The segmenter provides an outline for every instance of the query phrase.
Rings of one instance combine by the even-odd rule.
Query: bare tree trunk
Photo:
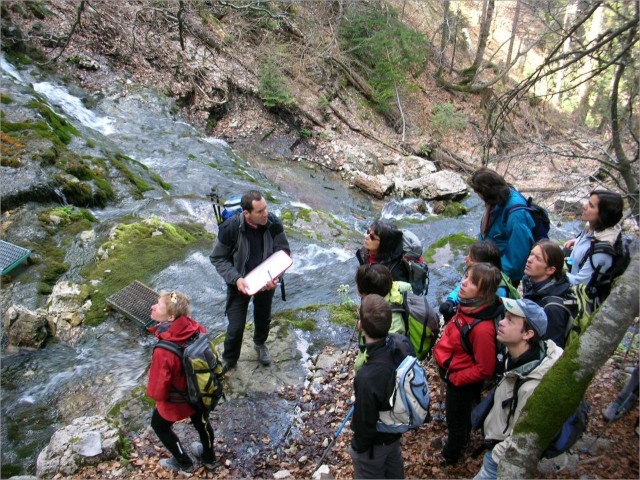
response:
[[[444,0],[444,9],[442,29],[441,40],[440,48],[438,54],[438,70],[436,74],[438,75],[442,72],[444,64],[444,56],[447,45],[451,41],[450,37],[451,33],[450,22],[450,0]]]
[[[537,465],[542,453],[565,421],[576,409],[595,373],[610,357],[622,339],[629,326],[639,314],[638,293],[640,262],[640,250],[633,255],[630,265],[622,276],[616,281],[611,293],[594,316],[591,322],[579,340],[569,345],[562,356],[545,376],[526,404],[516,425],[505,458],[500,462],[498,470],[498,479],[513,479],[536,478]]]
[[[519,20],[521,5],[521,0],[516,0],[515,12],[514,13],[511,30],[511,35],[509,43],[506,61],[506,66],[510,65],[513,52],[513,48],[515,41],[517,29],[517,25]],[[502,78],[502,83],[506,83],[506,76]]]
[[[589,99],[593,81],[590,79],[582,83],[579,88],[578,91],[579,102],[573,117],[580,123],[584,125],[589,108]],[[594,14],[590,30],[587,39],[587,45],[594,41],[601,32],[602,21],[604,14],[604,7],[600,6]],[[593,70],[593,62],[591,56],[586,56],[583,64],[580,70],[582,76],[587,76]]]
[[[563,25],[563,30],[566,32],[572,24],[577,11],[577,0],[570,0],[570,3],[566,7]],[[562,88],[565,71],[566,70],[562,69],[557,72],[555,81],[556,81],[555,89],[556,93],[552,98],[552,102],[557,106],[561,105],[562,95]],[[564,56],[571,48],[571,36],[567,35],[562,47],[562,52]]]
[[[480,67],[483,60],[484,54],[490,33],[495,5],[495,0],[484,0],[483,10],[483,14],[478,45],[474,62],[470,68],[471,74],[471,81],[472,81]]]
[[[611,128],[613,148],[616,155],[618,168],[625,182],[629,195],[628,199],[632,213],[638,223],[640,215],[638,211],[639,193],[638,184],[636,174],[623,146],[620,131],[620,127],[618,107],[620,80],[625,70],[629,53],[618,66],[615,74],[611,97]],[[637,30],[635,30],[630,33],[629,43],[631,41]],[[638,146],[636,145],[635,159],[638,159]]]

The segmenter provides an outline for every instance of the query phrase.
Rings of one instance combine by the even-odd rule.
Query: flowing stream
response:
[[[124,216],[146,217],[156,215],[170,222],[200,223],[210,232],[217,233],[217,228],[208,194],[214,186],[223,198],[256,187],[270,192],[275,199],[269,206],[271,211],[310,209],[328,213],[357,232],[363,233],[374,218],[383,217],[415,232],[426,247],[444,236],[461,232],[474,236],[483,207],[475,195],[463,201],[470,211],[463,217],[454,219],[416,213],[412,206],[417,201],[392,199],[384,202],[373,201],[355,189],[350,189],[332,173],[314,170],[295,162],[283,163],[260,159],[243,160],[223,141],[205,136],[188,124],[175,118],[169,101],[154,91],[142,89],[114,90],[95,98],[71,86],[64,86],[55,79],[43,77],[37,70],[18,71],[2,58],[2,93],[26,104],[37,91],[56,111],[69,120],[97,146],[90,148],[75,140],[69,145],[79,153],[97,155],[101,148],[118,151],[142,163],[174,187],[169,192],[158,189],[146,193],[143,199],[122,198],[115,204],[91,211],[100,222],[99,231],[106,231]],[[102,325],[94,328],[75,346],[53,341],[40,351],[2,352],[2,472],[34,473],[37,453],[46,445],[54,431],[79,416],[106,412],[128,390],[140,384],[148,366],[153,339],[110,314]],[[341,284],[351,284],[351,297],[356,300],[352,281],[357,262],[353,256],[361,237],[347,245],[334,239],[316,242],[303,235],[290,235],[294,264],[287,274],[287,302],[274,301],[274,311],[322,303],[339,303],[338,288]],[[208,259],[209,249],[195,252],[157,274],[149,284],[154,290],[177,289],[188,292],[192,300],[193,315],[211,331],[224,329],[225,286]],[[434,306],[458,281],[462,256],[445,249],[440,250],[431,269],[430,300]],[[14,302],[32,308],[41,305],[32,280],[18,277],[0,293],[3,310]],[[70,248],[65,259],[71,266],[66,278],[77,280],[78,270],[95,252]],[[560,232],[557,238],[569,238],[570,232]]]

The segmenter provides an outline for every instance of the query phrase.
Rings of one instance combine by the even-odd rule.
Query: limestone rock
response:
[[[450,171],[438,171],[405,182],[396,184],[396,191],[401,196],[416,196],[425,200],[460,200],[468,194],[468,187],[462,178],[458,173]]]
[[[49,443],[38,455],[36,466],[38,478],[50,478],[57,474],[72,475],[85,465],[95,465],[101,462],[119,457],[118,449],[120,442],[120,431],[102,416],[93,416],[91,417],[80,417],[74,420],[71,425],[62,428],[54,433]]]
[[[34,312],[20,305],[11,305],[4,314],[4,324],[6,333],[10,343],[15,346],[34,348],[38,349],[43,345],[49,335],[49,330],[44,312],[39,311]]]

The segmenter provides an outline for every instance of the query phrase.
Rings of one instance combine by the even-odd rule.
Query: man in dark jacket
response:
[[[225,313],[228,319],[228,324],[223,353],[224,372],[235,367],[240,355],[249,302],[253,297],[254,311],[254,332],[253,339],[259,362],[264,365],[271,364],[271,358],[265,344],[270,330],[272,299],[279,280],[276,276],[266,286],[252,297],[247,292],[248,286],[244,276],[277,251],[282,250],[290,255],[290,247],[281,222],[274,214],[268,213],[266,200],[260,192],[252,190],[243,194],[241,201],[242,210],[221,224],[217,241],[210,256],[210,260],[227,284],[227,299]]]
[[[355,402],[351,427],[354,433],[349,451],[354,467],[354,478],[362,479],[373,478],[404,478],[403,464],[400,443],[401,434],[378,432],[376,428],[380,411],[389,409],[389,400],[393,391],[396,365],[391,350],[388,346],[386,338],[391,324],[392,311],[390,305],[378,294],[369,294],[362,299],[358,327],[365,336],[366,362],[357,373],[354,380]]]

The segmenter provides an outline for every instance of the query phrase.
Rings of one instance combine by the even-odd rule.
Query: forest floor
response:
[[[203,478],[267,478],[292,479],[311,478],[325,450],[329,440],[333,438],[343,420],[352,391],[354,348],[344,353],[325,379],[323,391],[315,393],[308,388],[300,392],[293,388],[279,393],[290,398],[296,395],[314,397],[316,410],[300,417],[303,421],[296,426],[297,433],[266,455],[257,455],[241,464],[233,458],[232,449],[226,444],[227,440],[216,437],[217,466],[213,472],[200,467],[190,475],[166,471],[158,465],[158,461],[169,455],[149,428],[132,440],[132,449],[129,462],[111,461],[84,468],[72,476],[56,475],[55,479],[94,479]],[[571,454],[560,458],[549,468],[539,474],[541,478],[587,478],[622,479],[639,478],[639,446],[637,430],[639,415],[637,406],[621,419],[607,424],[602,415],[602,410],[613,400],[628,378],[625,369],[632,368],[638,360],[638,350],[633,350],[626,355],[617,353],[599,370],[587,391],[586,398],[591,405],[588,426],[582,440]],[[434,420],[422,427],[404,435],[402,448],[406,478],[471,478],[480,470],[482,455],[472,459],[470,453],[481,445],[482,439],[478,431],[473,432],[466,457],[455,466],[441,466],[437,460],[438,448],[432,445],[432,441],[446,437],[446,425],[439,417],[438,405],[444,400],[434,363],[432,360],[425,362],[431,385],[431,412]],[[348,448],[352,434],[347,425],[342,431],[322,462],[329,467],[330,474],[315,478],[353,479],[353,470]],[[217,414],[215,410],[211,415],[215,430]]]

